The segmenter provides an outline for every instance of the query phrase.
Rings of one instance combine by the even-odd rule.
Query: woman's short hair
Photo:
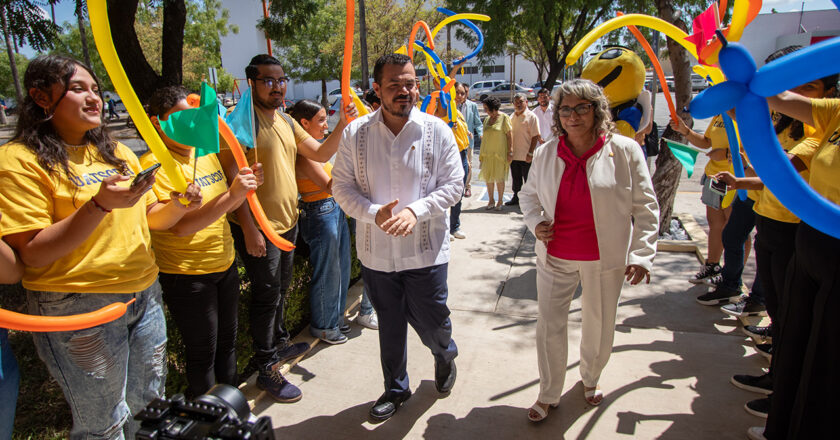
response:
[[[310,120],[316,116],[319,111],[324,108],[320,104],[312,100],[302,99],[296,103],[289,109],[288,113],[300,124],[303,119]]]
[[[596,133],[606,133],[615,131],[615,125],[612,120],[609,103],[601,87],[589,80],[583,79],[576,79],[564,82],[554,89],[554,94],[553,98],[554,106],[554,111],[552,125],[552,130],[555,135],[562,135],[566,133],[560,121],[559,108],[564,98],[569,95],[577,97],[593,104],[592,110],[594,113],[594,129]]]
[[[483,100],[482,99],[483,104],[487,106],[488,110],[493,111],[497,111],[501,108],[501,103],[499,99],[495,97],[488,97]]]

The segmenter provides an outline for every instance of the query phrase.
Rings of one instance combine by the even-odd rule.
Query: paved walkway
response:
[[[473,183],[473,197],[467,200],[461,220],[467,239],[454,241],[449,281],[454,338],[459,348],[457,384],[449,396],[442,397],[434,389],[432,356],[413,331],[409,331],[409,373],[414,394],[392,419],[378,425],[368,422],[368,409],[382,392],[377,333],[354,325],[347,344],[336,346],[318,345],[290,371],[287,377],[301,388],[305,397],[295,404],[276,404],[251,384],[244,387],[257,415],[271,415],[278,438],[312,439],[397,438],[457,439],[578,438],[607,439],[615,438],[666,439],[703,438],[744,439],[747,428],[764,422],[744,412],[743,403],[757,396],[734,387],[728,381],[734,373],[757,373],[768,364],[752,350],[752,342],[739,331],[737,319],[727,317],[714,307],[701,306],[693,299],[705,290],[686,281],[699,268],[695,255],[686,253],[659,253],[650,286],[626,286],[619,306],[614,352],[600,382],[606,397],[599,408],[585,404],[579,373],[580,304],[577,298],[571,305],[569,368],[562,404],[540,425],[526,420],[526,411],[539,393],[535,343],[536,304],[534,238],[525,228],[518,209],[505,208],[503,212],[485,211],[486,193],[480,183]],[[697,218],[704,214],[693,201],[698,197],[695,178],[685,182],[676,206],[688,208]],[[752,265],[744,277],[751,282]],[[352,294],[359,295],[361,287],[356,285]]]

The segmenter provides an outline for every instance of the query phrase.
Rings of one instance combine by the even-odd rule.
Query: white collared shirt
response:
[[[364,267],[383,272],[403,271],[438,265],[449,262],[449,216],[446,211],[461,199],[464,174],[455,138],[450,127],[438,118],[424,113],[414,108],[401,132],[396,136],[383,124],[382,109],[352,121],[343,131],[333,171],[333,195],[345,212],[359,221],[356,232],[357,255]],[[414,212],[418,220],[412,233],[406,237],[390,237],[375,224],[376,214],[380,207],[396,199],[400,200],[392,211],[394,215],[407,206]]]
[[[553,137],[552,130],[554,108],[552,102],[549,103],[545,111],[543,111],[542,107],[538,105],[532,110],[537,117],[539,127],[540,135],[543,140],[547,140]]]

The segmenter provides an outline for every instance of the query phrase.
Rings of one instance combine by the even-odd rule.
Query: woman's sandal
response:
[[[490,201],[485,208],[487,210],[493,210],[495,206],[495,202],[494,201]]]
[[[504,202],[500,201],[495,205],[495,210],[497,211],[501,211],[503,208],[503,203]]]
[[[547,417],[548,413],[547,414],[548,409],[543,409],[539,402],[535,402],[529,409],[528,415],[528,419],[532,422],[537,422],[541,421]],[[547,406],[551,408],[556,408],[559,404],[551,404]],[[537,417],[533,417],[531,411],[537,414]]]
[[[588,390],[584,386],[584,395],[585,399],[590,405],[595,406],[600,405],[603,400],[603,394],[600,388],[596,387]]]

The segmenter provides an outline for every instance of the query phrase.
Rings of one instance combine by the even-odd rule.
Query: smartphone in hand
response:
[[[161,166],[161,163],[156,163],[144,170],[137,174],[131,184],[132,188],[136,187],[138,183],[143,181],[150,176],[154,176],[158,171]]]

